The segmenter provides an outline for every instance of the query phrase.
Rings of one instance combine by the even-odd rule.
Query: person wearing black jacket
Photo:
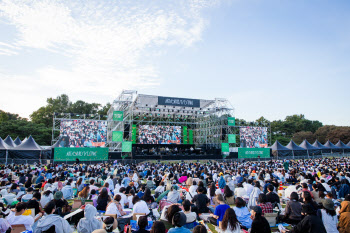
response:
[[[273,193],[274,187],[274,186],[270,184],[267,188],[268,192],[266,195],[267,202],[269,202],[273,203],[273,205],[277,203],[280,203],[280,199],[278,195],[274,192]]]
[[[271,233],[271,229],[269,224],[265,217],[262,216],[262,210],[260,206],[254,206],[252,207],[251,208],[251,219],[253,220],[251,229],[250,233]]]
[[[283,230],[280,232],[285,233],[287,232],[292,233],[327,233],[321,218],[317,217],[315,212],[311,205],[304,205],[302,208],[302,214],[306,216],[295,226],[289,231]]]

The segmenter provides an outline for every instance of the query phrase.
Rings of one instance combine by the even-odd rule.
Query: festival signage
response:
[[[188,130],[187,126],[184,126],[183,129],[183,144],[188,144],[188,138],[187,133],[188,135]]]
[[[54,160],[57,161],[76,161],[74,160],[78,159],[81,161],[89,161],[104,160],[108,160],[108,148],[54,148]]]
[[[122,142],[122,152],[132,152],[132,142],[127,141],[123,141],[125,142]]]
[[[123,121],[123,111],[114,111],[113,114],[113,121]]]
[[[258,158],[259,155],[260,157],[261,158],[269,158],[270,156],[270,148],[238,148],[238,158]]]
[[[228,143],[236,143],[236,135],[234,134],[228,134]]]
[[[229,152],[229,144],[227,143],[221,143],[221,148],[222,152]]]
[[[235,126],[235,117],[228,117],[228,126]]]
[[[136,139],[137,129],[136,125],[132,125],[132,144],[135,144],[136,143]]]
[[[193,130],[189,130],[189,144],[193,144]]]
[[[123,140],[123,132],[121,131],[113,131],[112,134],[112,141],[115,142],[122,142]]]
[[[175,106],[192,107],[200,107],[200,100],[198,99],[190,99],[180,98],[166,97],[158,96],[158,105],[168,105]]]

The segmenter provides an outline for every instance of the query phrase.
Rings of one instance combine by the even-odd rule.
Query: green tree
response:
[[[306,139],[309,143],[313,143],[316,139],[315,135],[310,131],[302,131],[295,133],[292,138],[295,143],[299,144],[304,140]]]
[[[0,137],[5,138],[9,134],[12,138],[16,138],[18,135],[22,140],[30,135],[34,136],[33,137],[39,145],[50,145],[51,139],[51,128],[46,127],[44,124],[36,124],[36,123],[21,119],[22,120],[9,120],[1,123],[0,126]]]

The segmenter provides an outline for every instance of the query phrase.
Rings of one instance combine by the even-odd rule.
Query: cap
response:
[[[63,193],[61,191],[57,191],[54,195],[54,199],[57,200],[61,199],[63,197]]]
[[[258,214],[262,214],[262,210],[260,206],[252,206],[251,209],[252,210]]]
[[[172,225],[174,226],[181,227],[185,225],[186,223],[186,215],[182,212],[178,212],[174,214],[172,221]]]
[[[330,199],[324,199],[322,202],[324,208],[330,210],[334,210],[334,202]]]

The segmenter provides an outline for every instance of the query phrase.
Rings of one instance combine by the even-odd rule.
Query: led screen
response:
[[[240,146],[246,148],[263,148],[268,147],[267,132],[267,127],[241,127],[240,130]]]
[[[62,120],[60,126],[59,147],[105,147],[106,142],[107,138],[107,121],[85,120]]]
[[[174,126],[154,125],[140,125],[139,128],[139,139],[138,139],[140,144],[181,144],[181,126]]]

